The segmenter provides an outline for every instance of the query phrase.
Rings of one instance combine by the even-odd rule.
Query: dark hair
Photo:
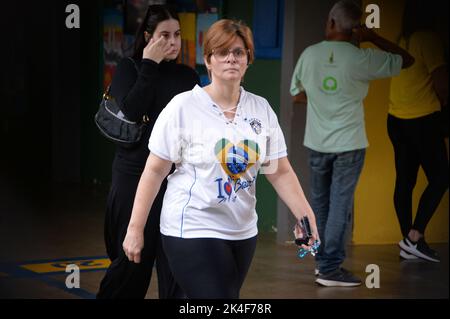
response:
[[[180,21],[177,13],[173,7],[165,5],[150,5],[147,10],[145,17],[143,21],[139,26],[137,30],[135,38],[134,47],[133,57],[136,61],[142,59],[142,54],[144,49],[147,44],[145,40],[144,32],[147,31],[152,36],[159,23],[166,20],[173,19]]]
[[[404,11],[403,15],[402,28],[399,40],[403,38],[408,43],[410,37],[414,32],[421,31],[428,31],[432,29],[434,24],[433,9],[434,4],[433,1],[415,0],[407,0],[405,4]]]

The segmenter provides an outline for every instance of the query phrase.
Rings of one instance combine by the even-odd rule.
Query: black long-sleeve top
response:
[[[117,170],[123,173],[135,175],[141,175],[145,165],[149,153],[148,142],[153,126],[159,114],[162,110],[174,96],[182,92],[190,90],[199,82],[198,74],[191,68],[182,64],[178,64],[174,61],[169,62],[165,61],[158,63],[148,59],[144,59],[141,61],[135,61],[136,67],[130,58],[125,58],[119,63],[111,84],[110,95],[114,97],[121,108],[122,112],[132,121],[140,121],[145,114],[149,117],[150,121],[143,133],[140,143],[135,147],[130,149],[117,146],[113,166],[113,170]]]

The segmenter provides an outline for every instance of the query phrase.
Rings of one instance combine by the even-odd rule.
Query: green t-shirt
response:
[[[294,96],[305,90],[307,97],[307,116],[304,142],[305,146],[316,151],[328,153],[342,152],[366,148],[368,144],[365,130],[363,100],[367,95],[370,80],[394,76],[400,73],[402,62],[401,56],[374,49],[361,49],[348,42],[340,41],[324,41],[307,48],[299,58],[292,77],[290,93]]]

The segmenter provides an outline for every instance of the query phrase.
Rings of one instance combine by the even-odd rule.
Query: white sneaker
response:
[[[407,252],[402,249],[400,249],[400,257],[407,260],[415,260],[420,258],[412,254],[407,253]]]

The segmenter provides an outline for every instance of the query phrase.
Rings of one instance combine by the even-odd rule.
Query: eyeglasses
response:
[[[231,53],[232,53],[236,60],[242,61],[248,56],[249,50],[247,49],[240,48],[236,48],[232,50],[228,49],[219,49],[217,50],[213,49],[212,51],[212,55],[220,62],[225,62]]]

